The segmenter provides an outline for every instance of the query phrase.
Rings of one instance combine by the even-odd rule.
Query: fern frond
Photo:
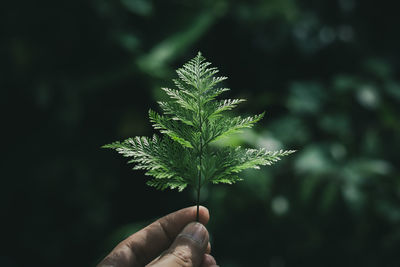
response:
[[[228,78],[224,76],[219,76],[221,77],[212,77],[212,79],[210,80],[208,80],[207,87],[210,87],[211,88],[223,81],[227,79],[228,79]]]
[[[181,121],[187,125],[192,126],[197,125],[197,118],[193,116],[193,112],[191,112],[185,109],[180,108],[180,105],[175,102],[169,101],[171,102],[163,102],[159,101],[158,103],[163,111],[164,111],[164,114],[169,115],[173,120],[177,120]]]
[[[187,186],[188,184],[180,180],[171,180],[166,182],[162,180],[157,179],[153,179],[148,181],[147,180],[146,184],[160,190],[164,190],[168,188],[173,189],[178,189],[179,192],[183,191]]]
[[[243,181],[243,179],[238,176],[229,176],[229,178],[223,178],[210,180],[211,183],[216,184],[224,183],[225,184],[233,184],[239,181]]]
[[[177,143],[168,138],[159,138],[158,136],[154,135],[152,139],[145,137],[140,137],[130,138],[122,142],[116,142],[103,146],[103,148],[114,149],[125,157],[132,158],[127,162],[135,164],[133,168],[135,170],[146,170],[146,175],[152,176],[156,178],[147,182],[151,184],[159,189],[163,189],[168,188],[182,190],[189,184],[194,184],[194,177],[197,172],[197,168],[189,164],[194,161],[192,154],[186,149]],[[175,160],[170,159],[171,154],[175,155]],[[174,161],[179,159],[179,162]]]
[[[211,88],[207,90],[203,93],[203,100],[202,98],[203,104],[205,104],[213,100],[218,96],[224,92],[231,90],[228,88]]]
[[[211,142],[230,135],[239,131],[245,128],[250,128],[257,122],[263,118],[265,112],[261,113],[261,114],[244,118],[238,116],[233,118],[223,117],[218,117],[217,119],[210,121],[209,127],[209,131],[206,132],[205,139],[207,144]]]
[[[233,149],[229,148],[222,152],[219,158],[223,159],[219,164],[223,167],[217,171],[214,175],[210,180],[213,183],[229,183],[229,180],[232,184],[240,179],[237,174],[246,169],[259,169],[260,166],[271,165],[281,159],[281,157],[289,155],[295,152],[294,150],[290,150],[286,151],[282,150],[276,151],[268,151],[264,148],[260,149],[243,149],[240,147]]]
[[[179,84],[178,88],[183,88],[188,89],[192,92],[196,92],[197,94],[201,94],[223,81],[228,78],[224,76],[217,77],[213,76],[220,71],[215,67],[207,67],[212,64],[210,62],[206,62],[204,57],[199,53],[195,58],[191,60],[176,71],[179,77],[182,82],[174,82]],[[184,83],[189,86],[190,87],[185,86]]]
[[[243,150],[239,149],[232,156],[239,159],[236,165],[231,166],[228,171],[232,173],[236,173],[240,172],[245,169],[252,168],[259,169],[260,166],[271,165],[275,163],[281,159],[281,157],[286,156],[295,152],[295,150],[290,150],[286,151],[282,150],[276,151],[268,151],[264,148],[260,149],[247,149]]]
[[[149,116],[150,120],[153,124],[153,128],[160,130],[160,132],[168,135],[172,139],[177,142],[186,147],[193,148],[191,141],[191,132],[188,128],[181,124],[179,124],[175,121],[168,118],[164,116],[160,115],[156,112],[150,109],[149,112]]]
[[[193,96],[190,92],[183,90],[177,90],[166,88],[162,88],[167,94],[169,96],[178,104],[182,107],[189,110],[195,111],[196,104],[196,100],[194,94]]]
[[[154,177],[146,184],[161,190],[169,188],[181,191],[188,186],[194,187],[197,191],[199,196],[201,187],[209,183],[222,183],[231,184],[241,180],[238,174],[243,170],[272,164],[295,151],[267,151],[266,149],[216,148],[209,146],[211,142],[246,128],[250,128],[263,117],[264,113],[258,115],[246,117],[237,116],[232,118],[225,115],[225,111],[230,111],[245,100],[241,99],[230,99],[216,100],[220,95],[230,89],[219,86],[228,77],[218,76],[219,70],[198,53],[196,57],[190,60],[177,70],[178,78],[173,80],[177,89],[162,88],[170,99],[166,101],[158,102],[163,114],[149,109],[149,118],[154,128],[162,133],[163,137],[155,135],[151,138],[143,137],[129,138],[122,142],[115,142],[102,147],[112,149],[131,159],[127,162],[134,164],[133,170],[144,170],[146,175]]]
[[[210,119],[215,116],[219,114],[224,111],[232,110],[234,108],[239,104],[246,101],[245,99],[224,99],[226,100],[214,101],[210,108],[211,113],[208,118]]]

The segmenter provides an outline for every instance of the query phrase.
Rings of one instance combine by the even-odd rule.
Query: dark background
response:
[[[297,153],[270,167],[243,173],[245,181],[232,186],[212,186],[203,192],[203,204],[210,208],[211,220],[208,227],[212,237],[213,254],[222,267],[249,266],[398,266],[400,259],[400,176],[398,154],[400,149],[399,16],[394,1],[351,0],[301,1],[290,0],[240,1],[217,0],[211,1],[92,0],[42,1],[4,1],[0,10],[1,117],[2,147],[0,200],[1,212],[1,266],[93,266],[119,241],[156,218],[172,211],[194,204],[193,192],[158,191],[146,186],[144,173],[131,171],[125,160],[115,153],[99,148],[104,144],[138,135],[150,135],[154,132],[147,118],[147,109],[156,107],[156,101],[165,98],[159,87],[172,85],[173,71],[200,51],[229,78],[225,85],[233,90],[224,96],[248,98],[247,102],[234,112],[250,115],[267,110],[267,116],[254,128],[228,140],[231,144],[274,149],[298,149]]]

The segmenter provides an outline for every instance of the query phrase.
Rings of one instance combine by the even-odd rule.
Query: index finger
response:
[[[196,220],[197,208],[195,206],[182,209],[167,215],[159,219],[138,232],[132,235],[116,246],[113,250],[98,266],[111,265],[118,267],[119,266],[143,266],[147,264],[156,257],[163,251],[169,247],[175,238],[187,224]],[[207,208],[200,206],[199,211],[199,221],[205,225],[209,219],[209,212]]]

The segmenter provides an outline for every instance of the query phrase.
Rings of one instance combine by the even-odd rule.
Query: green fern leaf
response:
[[[182,191],[188,186],[194,187],[197,191],[199,197],[201,187],[209,183],[217,184],[221,183],[232,184],[242,180],[238,175],[243,170],[272,164],[295,151],[291,150],[268,151],[264,148],[259,149],[227,148],[219,148],[211,146],[210,143],[220,138],[226,137],[245,128],[250,128],[264,117],[264,112],[258,115],[246,117],[230,117],[224,114],[246,100],[242,99],[232,99],[218,100],[217,97],[230,89],[219,86],[228,78],[224,76],[216,76],[220,71],[215,67],[210,67],[211,63],[207,62],[200,52],[196,57],[192,59],[177,70],[178,79],[173,80],[177,89],[162,88],[171,100],[158,102],[163,114],[150,110],[149,117],[155,129],[160,131],[162,137],[155,135],[151,138],[145,137],[129,138],[122,142],[115,142],[102,147],[112,149],[131,159],[127,162],[134,164],[133,170],[145,170],[146,174],[154,178],[147,181],[148,185],[161,190],[168,188]]]

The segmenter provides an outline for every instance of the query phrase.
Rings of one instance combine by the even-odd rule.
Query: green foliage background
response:
[[[146,117],[148,108],[157,109],[155,101],[164,97],[160,88],[171,86],[174,70],[200,51],[230,79],[225,82],[231,90],[228,97],[248,99],[236,112],[254,114],[267,110],[265,118],[254,128],[230,139],[231,144],[274,150],[282,148],[297,149],[297,153],[272,167],[244,173],[244,182],[231,186],[217,185],[202,191],[203,201],[212,213],[209,228],[212,237],[213,253],[221,266],[396,266],[400,260],[400,173],[397,154],[400,149],[399,17],[394,1],[350,0],[303,1],[287,0],[247,1],[171,1],[129,0],[53,1],[4,2],[0,15],[2,28],[1,57],[1,104],[3,143],[1,200],[2,236],[0,259],[2,266],[92,266],[121,239],[158,217],[194,203],[193,192],[158,191],[146,186],[144,173],[134,172],[117,155],[98,149],[103,144],[137,135],[149,136],[154,132]]]

